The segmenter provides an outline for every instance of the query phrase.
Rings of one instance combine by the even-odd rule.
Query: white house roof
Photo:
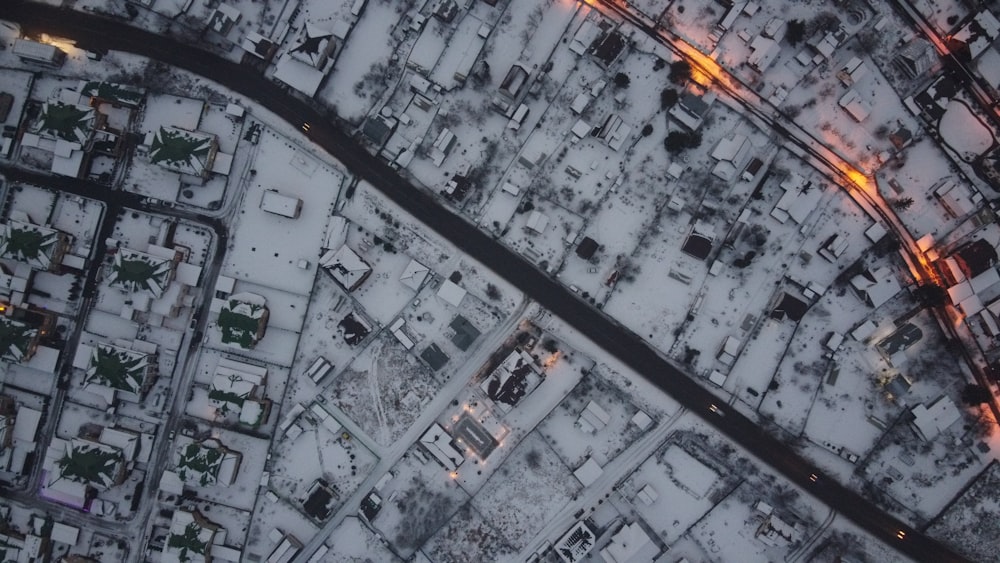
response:
[[[401,275],[400,282],[414,290],[418,291],[430,271],[427,267],[412,258]]]
[[[455,307],[459,307],[462,300],[468,291],[449,280],[445,280],[438,291],[437,295],[445,301]]]
[[[953,401],[947,397],[943,396],[929,407],[919,403],[910,410],[914,417],[912,424],[926,441],[932,440],[942,431],[946,429],[959,420],[961,416],[960,412]]]
[[[538,233],[543,233],[550,219],[543,213],[537,210],[532,210],[529,214],[527,221],[527,228],[528,228]]]
[[[310,97],[314,96],[324,76],[322,71],[285,53],[279,59],[275,67],[274,78],[303,93]]]
[[[603,472],[602,466],[595,461],[592,457],[589,457],[584,464],[574,471],[574,475],[584,487],[588,486],[597,480]]]
[[[624,526],[612,537],[611,541],[600,553],[607,563],[624,563],[643,560],[637,557],[641,551],[652,544],[650,538],[638,523],[638,521]],[[654,556],[658,549],[653,552]]]
[[[423,446],[450,471],[454,470],[464,461],[464,457],[461,452],[454,448],[451,444],[451,438],[444,430],[441,426],[435,423],[421,436],[420,441]]]

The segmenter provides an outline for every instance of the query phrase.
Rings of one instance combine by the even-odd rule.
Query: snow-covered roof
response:
[[[861,122],[868,118],[872,110],[872,106],[861,98],[860,94],[856,90],[851,89],[842,96],[839,101],[839,105],[847,111],[856,121]]]
[[[617,533],[612,536],[611,542],[599,552],[607,563],[627,563],[632,561],[649,560],[659,552],[652,543],[651,539],[637,521],[622,527]],[[639,557],[640,552],[649,551],[649,557]],[[647,549],[650,545],[654,549]]]
[[[942,396],[928,407],[921,403],[910,409],[913,416],[912,424],[923,439],[929,441],[933,440],[938,434],[952,425],[961,418],[961,413],[953,401],[946,396]]]
[[[228,344],[234,344],[246,349],[252,347],[263,335],[269,315],[265,299],[261,296],[249,293],[240,293],[225,300],[218,316],[217,323],[222,333],[222,342]]]
[[[48,139],[58,139],[85,144],[89,139],[94,129],[97,116],[96,110],[90,106],[66,103],[60,100],[49,100],[44,103],[38,117],[29,127],[30,131]]]
[[[780,53],[781,49],[779,43],[773,39],[761,35],[757,35],[751,42],[749,46],[751,51],[747,61],[748,65],[760,72],[765,71],[773,62]]]
[[[85,386],[94,384],[125,392],[137,396],[141,392],[147,377],[151,370],[148,354],[123,348],[106,343],[102,343],[92,348],[89,364],[84,378]]]
[[[310,97],[315,95],[324,76],[323,72],[308,64],[294,58],[286,53],[277,60],[273,77]]]
[[[529,214],[526,225],[528,229],[532,230],[538,233],[543,233],[549,221],[548,216],[537,210],[532,210]]]
[[[978,13],[967,23],[949,38],[949,43],[953,51],[960,52],[968,60],[974,59],[984,52],[1000,34],[1000,22],[988,9],[984,9]]]
[[[727,181],[732,180],[748,163],[752,146],[746,135],[735,134],[721,139],[711,154],[712,158],[719,161],[713,169],[713,174]]]
[[[591,457],[587,457],[589,458],[578,468],[574,471],[574,475],[581,484],[585,487],[590,485],[596,481],[603,473],[603,469],[601,465]]]
[[[892,270],[888,266],[884,266],[853,277],[850,282],[856,290],[863,295],[870,305],[877,308],[889,300],[899,292],[901,287]]]
[[[577,30],[573,37],[569,49],[578,55],[584,55],[586,52],[601,33],[600,29],[591,19],[586,19]]]
[[[321,70],[325,65],[330,54],[334,47],[333,35],[332,31],[322,28],[311,22],[307,22],[302,33],[295,44],[289,49],[288,54],[295,59]]]
[[[417,292],[430,272],[429,268],[412,258],[400,276],[400,282]]]
[[[298,198],[282,195],[277,191],[272,189],[264,190],[260,205],[260,209],[275,214],[290,218],[297,218],[302,206],[302,200]]]
[[[198,486],[209,486],[218,484],[224,486],[229,486],[234,482],[242,458],[241,454],[225,447],[217,440],[212,439],[201,442],[188,442],[180,446],[177,451],[177,459],[175,471],[180,479],[187,484]]]
[[[441,285],[437,293],[437,294],[441,299],[455,307],[459,307],[468,290],[466,290],[450,280],[445,280]]]
[[[12,436],[12,439],[26,443],[33,443],[43,414],[41,411],[24,406],[21,406],[17,409]]]
[[[347,290],[352,291],[362,284],[370,274],[372,269],[364,259],[345,244],[335,251],[330,250],[321,257],[320,265],[328,269],[335,280]]]
[[[464,457],[462,453],[452,445],[452,439],[439,424],[435,423],[420,437],[420,443],[449,471],[453,471],[464,462]]]
[[[151,162],[169,170],[194,176],[206,176],[212,168],[218,148],[218,140],[214,134],[190,131],[170,126],[161,126],[148,138],[149,154]]]

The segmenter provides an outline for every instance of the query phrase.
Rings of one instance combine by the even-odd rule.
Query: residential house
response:
[[[245,349],[250,349],[264,336],[269,316],[269,311],[266,305],[266,299],[260,295],[244,292],[230,297],[223,302],[218,314],[217,325],[221,332],[221,340],[224,344]]]

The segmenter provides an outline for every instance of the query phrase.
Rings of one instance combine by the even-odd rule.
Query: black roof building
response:
[[[605,69],[609,68],[618,58],[623,51],[627,43],[625,36],[616,30],[606,33],[594,43],[591,49],[591,53],[594,57],[598,65]]]
[[[455,346],[464,351],[468,349],[471,345],[482,333],[464,317],[458,314],[452,321],[449,326],[455,333],[451,339]]]
[[[589,237],[584,237],[577,247],[576,250],[576,254],[581,258],[585,260],[592,258],[599,248],[599,244],[593,239]]]
[[[420,357],[435,371],[437,371],[447,363],[450,359],[440,348],[437,344],[433,343],[424,349]]]

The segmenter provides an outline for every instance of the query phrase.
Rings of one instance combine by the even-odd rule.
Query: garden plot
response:
[[[297,424],[305,430],[293,439],[289,433],[274,445],[272,454],[276,461],[272,463],[269,488],[280,497],[302,509],[310,487],[318,479],[323,479],[336,495],[329,506],[331,515],[336,513],[368,476],[379,459],[358,441],[343,436],[343,427],[320,405],[309,409],[299,417]],[[314,409],[322,409],[323,421],[319,421]]]
[[[322,246],[326,229],[344,177],[340,170],[321,161],[268,128],[260,135],[256,163],[262,164],[246,189],[241,210],[232,228],[232,238],[221,273],[235,278],[301,295],[308,295],[313,285],[315,273],[313,266]],[[260,206],[266,190],[275,190],[281,195],[301,200],[301,209],[295,219],[264,211]]]
[[[423,553],[435,563],[464,563],[469,560],[470,554],[477,554],[495,561],[515,556],[515,551],[506,541],[501,531],[489,524],[470,503],[466,503],[422,548]]]
[[[360,123],[378,101],[383,93],[392,86],[402,73],[401,64],[392,60],[394,53],[407,52],[406,46],[416,37],[408,38],[399,24],[405,7],[387,2],[371,2],[366,5],[361,17],[354,25],[344,48],[337,58],[337,63],[316,98],[333,108],[339,117],[355,124]],[[323,7],[329,11],[329,4]]]
[[[527,203],[522,204],[522,212],[514,216],[509,226],[509,230],[504,240],[513,250],[527,257],[530,261],[538,263],[540,267],[555,266],[563,261],[568,247],[575,241],[584,224],[583,218],[567,209],[550,200],[536,198],[528,201],[534,202],[529,212]]]
[[[932,23],[936,30],[941,35],[946,35],[953,31],[957,25],[966,17],[970,14],[969,6],[962,3],[944,3],[931,0],[914,0],[911,5]]]
[[[350,293],[350,297],[357,301],[364,309],[365,313],[381,324],[389,324],[414,297],[414,290],[403,283],[401,279],[411,260],[409,256],[396,250],[392,241],[384,239],[376,234],[362,230],[362,227],[351,224],[348,228],[345,244],[368,264],[372,272],[361,285]]]
[[[740,483],[736,489],[713,508],[688,533],[713,559],[768,562],[780,560],[791,555],[798,546],[813,534],[817,523],[816,510],[822,511],[822,516],[827,516],[824,506],[808,497],[802,498],[798,490],[789,488],[782,483],[775,487],[773,476],[765,476]],[[770,515],[757,508],[757,502],[766,502]],[[793,536],[787,539],[774,532],[775,528]],[[789,533],[788,527],[795,527]]]
[[[177,224],[177,228],[173,231],[173,243],[191,250],[185,262],[195,265],[205,267],[210,252],[215,255],[223,249],[213,249],[213,245],[216,241],[214,233],[204,226],[180,220]],[[204,279],[198,281],[203,283]]]
[[[920,126],[917,120],[905,109],[898,96],[882,75],[878,67],[860,52],[850,48],[858,43],[851,41],[846,48],[840,48],[828,64],[813,71],[808,80],[803,80],[798,88],[790,91],[782,106],[786,112],[796,113],[795,123],[813,134],[826,146],[862,170],[872,172],[880,166],[876,156],[880,151],[891,151],[893,147],[887,139],[887,135],[903,127],[911,131],[918,131]],[[854,57],[863,57],[868,73],[848,86],[837,75]]]
[[[211,430],[211,436],[227,449],[239,455],[240,459],[236,466],[236,471],[233,482],[227,486],[220,482],[202,485],[197,478],[189,478],[183,486],[196,492],[198,498],[244,510],[251,510],[254,506],[260,479],[263,473],[269,447],[269,441],[231,430],[216,427]],[[178,465],[188,444],[193,444],[192,440],[179,436],[177,441],[172,444],[168,450],[171,469],[176,472],[180,469]],[[203,431],[210,427],[206,424],[197,424],[198,430]]]
[[[862,456],[871,449],[883,432],[871,420],[892,421],[903,407],[893,399],[887,401],[885,385],[900,374],[898,370],[890,368],[876,350],[866,342],[859,342],[849,337],[843,343],[828,371],[818,375],[822,380],[819,391],[807,412],[803,431],[812,443],[826,446],[824,455],[813,456],[818,460],[835,460],[837,454],[829,451],[829,447],[842,448],[847,452]],[[849,296],[835,300],[827,295],[813,309],[803,323],[828,323],[832,325],[853,314],[854,322],[859,325],[867,312],[866,307],[858,303],[852,304]],[[831,472],[847,473],[854,468],[842,462],[835,465],[827,463],[827,467],[833,465]],[[811,341],[803,345],[814,353],[818,362],[820,353],[816,344],[822,344],[826,337],[817,341]],[[843,307],[838,315],[822,317],[813,314],[820,308],[835,311],[837,307]],[[886,334],[894,330],[889,319],[884,319],[879,332]],[[794,349],[800,345],[794,341],[791,345]],[[831,325],[832,330],[842,330]]]
[[[523,548],[554,514],[558,513],[581,488],[571,471],[540,436],[533,432],[525,438],[473,499],[471,504],[494,529],[498,530],[508,544],[516,549]]]
[[[522,299],[521,292],[503,280],[491,275],[483,266],[471,260],[455,250],[452,244],[434,232],[428,230],[418,223],[407,213],[375,193],[369,184],[363,181],[358,184],[355,192],[341,211],[344,216],[385,240],[391,241],[396,251],[418,261],[433,273],[440,273],[449,276],[456,271],[463,275],[460,284],[472,295],[499,308],[494,315],[509,314]]]
[[[563,279],[594,296],[602,304],[613,289],[606,282],[614,271],[619,258],[630,255],[649,227],[657,222],[659,210],[676,188],[677,182],[661,179],[661,168],[670,165],[661,140],[654,137],[640,138],[633,150],[631,161],[636,162],[635,169],[624,176],[620,186],[615,187],[616,180],[607,176],[620,169],[608,162],[595,162],[598,166],[594,170],[587,152],[574,150],[561,161],[557,158],[555,162],[566,163],[565,169],[553,171],[555,182],[579,187],[594,186],[593,199],[580,199],[577,207],[588,220],[577,243],[586,235],[599,244],[599,248],[591,258],[585,259],[573,252],[563,263],[560,273]],[[582,173],[578,180],[573,179],[577,171]]]
[[[430,370],[400,345],[391,334],[383,332],[323,391],[323,396],[343,411],[373,439],[381,445],[386,446],[396,441],[419,416],[423,408],[433,397],[440,386]]]
[[[149,247],[149,239],[154,238],[161,243],[160,232],[170,220],[163,216],[146,213],[134,210],[125,210],[117,219],[111,237],[123,247],[142,251]]]
[[[268,328],[263,338],[250,349],[246,349],[234,344],[230,344],[222,342],[222,331],[217,323],[218,315],[214,314],[210,317],[204,336],[203,346],[215,349],[221,352],[242,355],[252,359],[286,368],[291,367],[299,337],[299,333],[272,327]]]
[[[373,562],[396,563],[401,561],[388,547],[385,541],[368,526],[363,524],[359,518],[354,516],[348,516],[343,521],[330,535],[326,542],[329,547],[326,557],[322,560],[328,563],[369,563]]]
[[[283,391],[285,395],[284,403],[291,404],[312,400],[320,389],[329,385],[340,371],[351,363],[355,356],[359,354],[370,339],[353,346],[347,343],[338,324],[350,314],[365,318],[360,311],[354,311],[347,296],[331,277],[321,272],[317,277],[293,364],[292,375],[287,387]],[[332,366],[328,374],[317,384],[307,377],[306,373],[316,360],[322,355]]]
[[[265,561],[267,557],[277,546],[280,540],[272,540],[272,531],[276,530],[283,534],[288,534],[303,542],[308,542],[319,530],[313,522],[297,508],[280,499],[273,500],[265,494],[260,496],[254,510],[247,542],[243,550],[243,557],[247,560]]]
[[[688,230],[687,226],[691,219],[689,215],[683,214],[678,222],[670,221],[667,230],[659,230],[659,236],[647,238],[649,244],[641,245],[633,255],[619,260],[616,267],[619,275],[621,289],[613,294],[605,305],[605,310],[632,330],[645,337],[656,347],[662,350],[670,350],[676,337],[674,329],[684,321],[695,302],[697,292],[708,275],[706,264],[681,252],[680,247]]]
[[[997,537],[1000,532],[1000,464],[994,460],[989,464],[961,494],[938,515],[926,530],[929,535],[972,560],[987,561],[996,558],[996,548],[991,542],[983,541],[983,538]]]
[[[416,343],[413,353],[420,354],[429,347],[436,346],[448,358],[446,366],[442,367],[440,379],[448,379],[450,374],[462,369],[466,361],[484,342],[488,333],[497,325],[495,310],[483,301],[467,297],[463,301],[461,311],[453,311],[434,297],[433,288],[427,288],[420,295],[419,305],[405,309],[400,317],[406,320],[405,330]],[[472,326],[467,329],[465,323],[459,319],[460,316]]]
[[[869,490],[877,504],[896,516],[919,525],[925,524],[947,507],[948,503],[984,468],[989,460],[973,449],[973,441],[980,437],[981,429],[969,412],[963,412],[959,420],[930,441],[921,439],[905,419],[900,419],[883,437],[859,471],[870,486]],[[915,405],[919,402],[915,397],[910,404]],[[931,402],[924,399],[923,403],[926,407]]]
[[[668,546],[677,541],[688,528],[703,517],[716,504],[710,495],[704,495],[694,491],[685,482],[686,478],[698,479],[702,484],[707,483],[715,490],[719,490],[718,475],[711,468],[700,466],[683,450],[684,454],[677,453],[674,465],[667,464],[662,458],[663,452],[670,448],[680,449],[678,445],[671,443],[657,454],[647,459],[632,473],[622,492],[633,501],[636,512],[660,537]],[[678,466],[675,472],[674,467],[683,458],[691,467]],[[655,491],[655,496],[646,494]]]
[[[583,377],[574,389],[538,426],[538,430],[568,467],[579,467],[589,456],[603,466],[615,458],[643,434],[643,430],[630,421],[639,411],[624,392],[613,386],[599,374],[592,371]]]
[[[58,196],[57,192],[33,186],[16,185],[7,190],[7,200],[10,206],[5,218],[9,218],[11,213],[16,211],[27,214],[32,223],[42,225],[50,222],[56,209]]]
[[[438,463],[426,460],[425,454],[419,454],[424,461],[418,460],[413,449],[391,470],[396,476],[382,491],[383,498],[394,499],[385,502],[373,525],[392,546],[395,553],[407,559],[447,522],[470,498]]]
[[[506,128],[509,119],[494,110],[482,91],[464,89],[451,92],[446,100],[442,100],[416,152],[416,156],[406,170],[421,183],[436,192],[444,190],[446,182],[457,174],[466,176],[470,181],[471,189],[464,198],[452,198],[457,207],[478,207],[485,191],[494,185],[516,156],[520,142],[513,131]],[[433,144],[446,128],[455,135],[454,145],[439,166],[431,158]]]
[[[247,292],[265,297],[269,313],[267,324],[267,330],[277,329],[300,334],[305,320],[309,297],[298,293],[294,293],[245,281],[239,280],[234,285],[233,295]]]
[[[884,167],[876,177],[881,195],[888,201],[907,199],[913,202],[908,208],[896,214],[916,240],[929,233],[936,238],[949,233],[956,228],[960,230],[960,218],[964,219],[963,207],[969,204],[968,199],[972,193],[955,199],[963,206],[955,205],[960,214],[956,218],[942,207],[940,201],[932,195],[934,190],[948,180],[963,184],[959,177],[959,171],[947,158],[932,138],[924,137],[908,147],[902,155],[902,167]],[[966,190],[965,186],[959,185],[949,194],[953,197]]]
[[[4,90],[13,96],[13,100],[11,104],[10,109],[4,121],[0,122],[0,127],[7,126],[17,126],[21,118],[25,104],[29,98],[34,78],[33,74],[29,72],[8,68],[4,68]],[[9,155],[1,155],[5,157]]]
[[[507,71],[515,62],[525,64],[526,68],[540,67],[544,64],[558,44],[579,5],[578,3],[555,2],[545,5],[539,4],[530,9],[510,9],[510,4],[504,5],[503,15],[490,37],[484,50],[484,59],[493,71],[493,80],[499,85]]]

